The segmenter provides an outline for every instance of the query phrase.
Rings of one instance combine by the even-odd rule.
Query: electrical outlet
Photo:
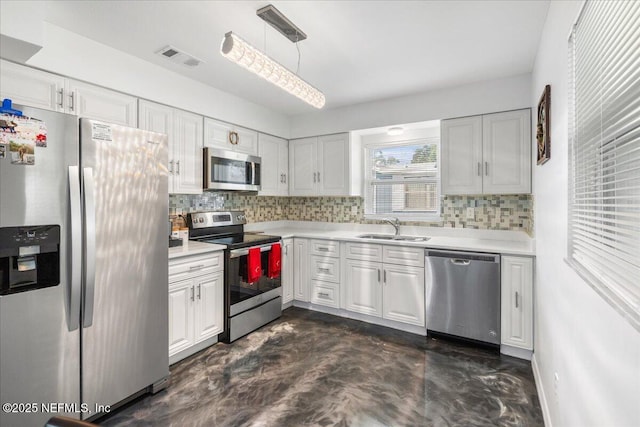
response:
[[[475,220],[475,209],[472,207],[468,207],[466,211],[466,219],[471,220]]]

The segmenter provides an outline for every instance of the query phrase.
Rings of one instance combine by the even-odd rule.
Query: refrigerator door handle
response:
[[[81,279],[82,267],[82,229],[80,185],[79,169],[78,166],[68,166],[69,195],[70,215],[70,278],[69,301],[69,312],[68,327],[71,332],[79,328],[81,296],[81,289],[82,283]]]
[[[92,325],[93,319],[94,296],[95,286],[95,224],[95,201],[93,172],[92,168],[83,168],[84,197],[84,212],[85,216],[84,221],[85,268],[84,287],[83,316],[83,327],[86,328]]]

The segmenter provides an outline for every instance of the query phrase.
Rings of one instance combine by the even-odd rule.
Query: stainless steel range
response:
[[[279,263],[280,252],[274,252],[281,250],[280,237],[254,233],[244,233],[244,226],[246,219],[243,211],[230,211],[226,212],[201,212],[188,214],[187,221],[189,228],[190,240],[226,245],[224,267],[225,319],[224,332],[219,335],[218,340],[224,342],[231,342],[280,317],[282,304],[281,297],[281,278],[278,270],[271,271],[275,260]]]

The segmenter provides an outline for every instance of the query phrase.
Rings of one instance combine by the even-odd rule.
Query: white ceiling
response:
[[[298,53],[294,45],[256,16],[256,10],[271,2],[306,34],[308,39],[299,43],[301,54],[300,76],[324,92],[327,99],[326,109],[531,72],[549,4],[549,0],[479,1],[139,1],[76,1],[47,1],[46,20],[63,28],[288,115],[312,112],[313,108],[227,60],[218,53],[225,32],[232,31],[262,50],[266,41],[266,53],[295,72]],[[190,68],[171,62],[153,53],[169,44],[206,62],[196,68]]]

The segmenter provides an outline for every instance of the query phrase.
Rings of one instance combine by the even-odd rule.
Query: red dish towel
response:
[[[261,263],[261,253],[260,248],[250,248],[248,254],[247,265],[248,269],[247,274],[247,283],[253,283],[259,280],[261,273],[262,268]]]
[[[276,278],[280,276],[281,270],[281,245],[278,243],[276,243],[271,246],[271,250],[269,254],[268,277],[272,279]]]

